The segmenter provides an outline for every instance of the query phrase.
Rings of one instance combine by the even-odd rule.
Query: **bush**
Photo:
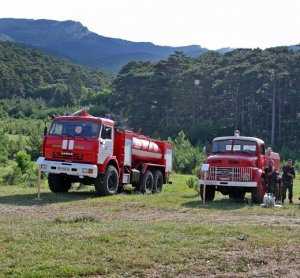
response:
[[[203,160],[203,155],[199,148],[193,146],[183,131],[180,131],[178,135],[173,142],[175,155],[174,156],[174,170],[177,172],[185,174],[190,174],[195,172],[196,168],[200,165]]]
[[[12,168],[7,174],[3,176],[3,182],[8,185],[12,185],[23,184],[29,186],[34,186],[36,182],[37,176],[37,171],[35,163],[31,161],[31,158],[29,154],[23,151],[19,151],[16,155],[16,165],[12,167]]]
[[[3,183],[7,185],[15,185],[20,183],[21,181],[22,174],[20,168],[15,165],[8,173],[3,176]]]
[[[1,130],[0,133],[0,163],[2,164],[6,162],[7,162],[8,158],[8,151],[9,139],[7,135]]]
[[[32,130],[26,141],[27,145],[27,151],[30,155],[31,157],[34,161],[39,157],[41,150],[42,141],[43,133],[43,125],[39,124]]]
[[[200,191],[200,187],[198,181],[199,180],[195,177],[189,177],[191,178],[187,179],[186,184],[189,188],[193,189],[199,193]]]
[[[16,158],[16,154],[20,151],[24,151],[26,146],[26,141],[24,137],[25,136],[19,135],[12,135],[13,138],[10,138],[8,146],[8,158],[11,160]]]
[[[18,168],[20,169],[22,174],[25,174],[27,170],[31,168],[31,164],[32,164],[31,160],[31,156],[27,153],[24,151],[19,151],[16,155],[16,160]]]

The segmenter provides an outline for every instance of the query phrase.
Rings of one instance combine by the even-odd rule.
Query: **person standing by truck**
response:
[[[266,187],[267,185],[267,193],[269,193],[273,194],[276,199],[278,199],[278,184],[279,178],[278,173],[275,169],[274,165],[273,165],[272,161],[270,161],[268,167],[265,168],[264,172],[265,176],[264,176]]]
[[[293,179],[295,179],[295,170],[293,166],[293,162],[290,158],[287,163],[283,168],[283,172],[282,179],[283,186],[282,203],[284,203],[286,196],[287,191],[288,189],[288,193],[289,203],[292,204],[293,202]]]

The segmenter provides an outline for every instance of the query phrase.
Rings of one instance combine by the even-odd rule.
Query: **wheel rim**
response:
[[[145,183],[145,189],[146,193],[148,193],[152,192],[153,188],[153,185],[151,176],[148,176]]]
[[[115,173],[111,173],[108,178],[107,183],[108,190],[111,192],[115,192],[117,189],[117,175]]]

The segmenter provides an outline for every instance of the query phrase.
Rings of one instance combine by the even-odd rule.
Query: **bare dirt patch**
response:
[[[100,221],[111,220],[144,221],[142,222],[161,222],[168,221],[186,223],[224,224],[239,224],[243,223],[257,225],[274,225],[295,227],[300,227],[300,217],[296,216],[277,215],[239,214],[235,212],[227,211],[216,211],[212,212],[202,211],[197,208],[189,209],[165,209],[141,206],[141,204],[136,202],[106,204],[101,206],[83,206],[71,204],[69,205],[59,206],[56,204],[48,204],[44,205],[34,204],[30,206],[0,204],[0,212],[2,215],[34,218],[48,220],[59,218],[65,219],[83,216],[90,216]]]

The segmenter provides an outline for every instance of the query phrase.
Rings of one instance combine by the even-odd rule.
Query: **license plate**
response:
[[[58,166],[57,169],[59,171],[68,172],[69,170],[69,168],[65,167]]]

